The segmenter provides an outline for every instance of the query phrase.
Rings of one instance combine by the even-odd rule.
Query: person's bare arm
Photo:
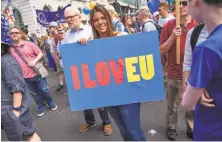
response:
[[[197,88],[193,87],[188,83],[188,85],[186,91],[184,93],[182,103],[183,108],[187,111],[192,111],[194,110],[196,105],[201,97],[201,95],[205,94],[204,93],[204,89]]]
[[[20,107],[22,103],[22,92],[17,92],[13,93],[13,107]]]
[[[17,108],[21,107],[22,103],[22,92],[14,92],[13,95],[13,107],[16,108]],[[13,113],[18,117],[19,117],[20,111],[17,111],[13,110]]]
[[[28,65],[32,67],[34,67],[36,63],[42,59],[43,55],[44,54],[40,51],[37,57],[33,60],[28,62]]]
[[[171,35],[166,42],[164,44],[160,45],[160,49],[161,55],[164,55],[169,51],[175,40]]]
[[[161,46],[160,44],[160,49],[161,55],[165,55],[170,49],[175,41],[178,35],[179,37],[181,34],[181,27],[178,27],[174,28],[174,29],[172,33],[165,43],[164,42]]]
[[[190,71],[186,71],[184,72],[183,72],[182,85],[182,94],[184,92],[187,86],[187,78],[189,77]]]

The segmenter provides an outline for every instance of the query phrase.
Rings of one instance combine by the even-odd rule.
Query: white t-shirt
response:
[[[147,32],[156,31],[157,29],[155,25],[154,24],[155,22],[151,20],[149,20],[143,24],[140,28],[142,32]]]
[[[193,53],[192,48],[190,42],[192,33],[193,33],[194,28],[192,28],[188,33],[186,39],[185,50],[184,59],[183,68],[183,72],[190,71],[191,69],[192,62],[193,58]],[[203,29],[202,29],[197,41],[196,45],[197,45],[204,41],[208,38],[209,34],[205,26],[204,25]]]
[[[158,26],[159,25],[162,27],[164,27],[162,26],[170,20],[175,19],[175,17],[169,14],[170,15],[166,18],[164,18],[160,17],[158,22]]]

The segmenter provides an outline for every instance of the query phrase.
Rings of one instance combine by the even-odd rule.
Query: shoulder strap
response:
[[[197,26],[196,26],[193,31],[191,37],[190,42],[192,49],[192,53],[194,50],[197,42],[202,29],[203,29],[203,28],[205,24],[201,24]]]
[[[117,25],[120,21],[117,20],[114,25],[114,27],[115,29]]]
[[[145,22],[142,26],[142,33],[145,26],[145,24],[149,22],[148,20],[147,22]]]
[[[28,64],[28,63],[24,58],[21,53],[20,53],[16,47],[13,47],[14,50],[25,63],[27,66]]]
[[[145,22],[142,27],[142,33],[145,26],[145,24],[149,22],[152,23],[153,23],[153,24],[156,28],[157,31],[158,29],[158,28],[157,24],[150,20],[150,21]]]

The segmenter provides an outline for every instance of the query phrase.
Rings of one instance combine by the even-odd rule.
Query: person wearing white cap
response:
[[[57,48],[59,41],[58,33],[57,28],[60,26],[55,22],[54,21],[49,24],[49,29],[52,37],[48,39],[50,40],[47,42],[49,42],[50,50],[51,53],[55,62],[57,73],[59,74],[59,78],[60,82],[56,90],[57,91],[59,91],[63,89],[64,87],[64,83],[65,81],[63,72],[60,66],[60,59],[58,55]]]
[[[88,25],[83,25],[82,20],[82,18],[79,10],[72,7],[67,7],[65,10],[64,15],[67,23],[70,29],[70,30],[66,32],[64,40],[63,39],[62,44],[74,43],[75,42],[86,43],[88,39],[89,40],[92,40],[93,38],[92,27]],[[112,132],[111,122],[109,118],[107,109],[105,108],[102,108],[98,109],[100,116],[103,122],[103,131],[106,136],[110,135]],[[84,110],[84,115],[86,123],[86,124],[81,125],[79,130],[81,133],[85,132],[90,128],[94,126],[96,122],[95,123],[95,119],[92,108],[88,110]]]
[[[106,5],[105,7],[106,9],[109,13],[111,17],[112,23],[115,30],[116,31],[120,32],[124,32],[125,30],[124,31],[125,28],[122,22],[118,20],[116,16],[115,17],[115,12],[116,12],[113,6],[111,5]]]

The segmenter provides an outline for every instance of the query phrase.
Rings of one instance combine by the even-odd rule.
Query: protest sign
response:
[[[158,36],[158,32],[151,32],[149,33],[142,33],[125,36],[107,38],[90,41],[84,46],[78,43],[66,44],[61,46],[61,52],[64,69],[65,77],[67,83],[70,106],[71,110],[75,111],[110,106],[114,106],[139,102],[144,102],[155,101],[164,99],[163,77],[161,63],[159,45]]]

